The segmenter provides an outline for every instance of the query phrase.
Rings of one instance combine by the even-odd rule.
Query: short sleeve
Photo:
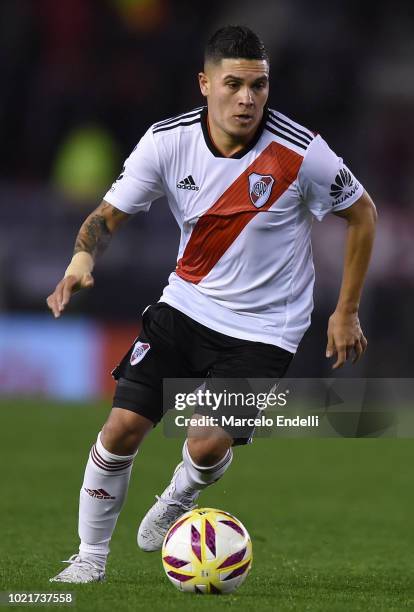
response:
[[[316,218],[321,221],[328,212],[334,212],[346,209],[357,201],[362,195],[364,190],[362,186],[343,162],[342,158],[338,157],[329,147],[325,141],[318,135],[309,146],[298,174],[298,184],[305,204]]]
[[[104,200],[126,213],[131,214],[141,211],[148,211],[153,201],[163,196],[164,192],[159,159],[151,127],[141,139],[125,162],[122,172],[105,195]]]

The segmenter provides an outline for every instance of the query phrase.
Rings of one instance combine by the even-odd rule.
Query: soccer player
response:
[[[326,357],[335,357],[334,369],[342,366],[349,357],[356,362],[368,346],[359,322],[358,309],[375,233],[376,211],[371,199],[348,168],[319,135],[266,105],[269,91],[269,60],[262,41],[247,27],[228,26],[217,31],[206,45],[204,69],[198,76],[202,95],[208,104],[151,126],[127,159],[123,170],[94,212],[84,222],[77,237],[72,261],[47,302],[56,319],[64,312],[74,291],[94,286],[92,273],[96,258],[122,223],[138,211],[148,211],[152,203],[164,195],[182,232],[176,265],[158,303],[144,310],[142,332],[114,372],[117,383],[112,410],[89,454],[80,495],[79,522],[80,549],[52,581],[83,583],[103,580],[110,541],[126,495],[133,462],[141,442],[162,417],[162,378],[227,378],[236,377],[278,379],[284,375],[310,322],[314,279],[310,234],[314,216],[320,221],[330,211],[346,220],[346,246],[342,282],[336,309],[329,318]],[[184,512],[194,507],[200,491],[220,479],[233,461],[232,447],[249,439],[236,439],[229,428],[219,436],[212,429],[197,437],[197,427],[185,440],[181,463],[176,467],[170,483],[144,518],[138,530],[138,545],[145,551],[159,550],[169,526]]]

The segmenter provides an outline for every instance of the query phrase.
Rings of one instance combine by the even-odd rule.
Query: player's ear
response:
[[[201,92],[203,96],[207,96],[209,93],[209,79],[205,72],[200,72],[198,75],[199,84]]]

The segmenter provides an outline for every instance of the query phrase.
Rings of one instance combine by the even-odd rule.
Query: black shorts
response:
[[[156,425],[163,418],[163,378],[223,379],[259,378],[278,380],[284,376],[293,357],[292,353],[273,345],[234,338],[208,328],[162,301],[146,309],[142,319],[142,331],[122,360],[111,374],[118,381],[112,406],[133,411],[149,419]],[[197,409],[196,412],[203,414],[203,410]],[[227,430],[232,435],[231,427]],[[245,441],[250,437],[250,432]]]

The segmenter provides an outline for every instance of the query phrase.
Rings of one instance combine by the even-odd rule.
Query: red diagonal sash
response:
[[[288,188],[296,178],[303,159],[302,156],[276,142],[272,142],[236,180],[228,188],[220,197],[211,208],[200,217],[195,225],[182,257],[178,262],[176,272],[180,277],[190,282],[197,284],[208,274],[250,221],[258,214],[268,210],[272,205]],[[272,175],[275,180],[270,197],[266,203],[259,209],[254,206],[250,198],[249,189],[249,175],[254,172],[263,175]]]

